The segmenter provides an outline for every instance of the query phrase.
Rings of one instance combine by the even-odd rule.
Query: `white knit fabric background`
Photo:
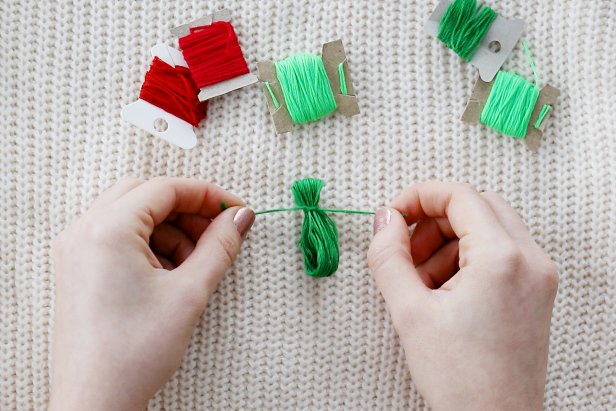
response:
[[[522,142],[500,136],[482,126],[463,125],[459,118],[476,77],[474,69],[421,31],[436,1],[257,1],[97,2],[1,0],[0,11],[0,410],[44,410],[48,396],[54,281],[48,248],[53,237],[81,213],[101,191],[123,176],[184,176],[211,180],[244,197],[256,210],[291,205],[290,183],[299,178],[316,175],[325,181],[321,204],[341,208],[370,209],[387,202],[405,186],[427,179],[463,181],[501,193],[523,215],[533,234],[560,267],[561,281],[553,318],[545,408],[552,410],[616,410],[616,265],[616,115],[616,48],[616,4],[612,1],[489,1],[501,15],[522,18],[529,24],[524,37],[530,43],[541,78],[563,91],[538,153],[529,152]],[[324,280],[304,276],[301,255],[295,246],[300,231],[301,213],[259,216],[232,271],[225,278],[210,303],[178,373],[150,403],[150,410],[237,409],[303,409],[312,410],[423,409],[427,407],[414,387],[387,312],[368,271],[365,255],[371,236],[371,217],[334,215],[340,231],[341,256],[339,272]],[[224,6],[233,11],[233,22],[251,69],[261,59],[280,59],[300,51],[319,53],[322,42],[343,38],[362,114],[350,119],[337,114],[288,134],[276,135],[259,86],[251,86],[213,100],[198,134],[198,146],[188,152],[152,137],[119,119],[121,107],[136,99],[150,61],[149,48],[161,40],[175,46],[168,29]],[[504,67],[531,77],[523,52],[518,45]]]

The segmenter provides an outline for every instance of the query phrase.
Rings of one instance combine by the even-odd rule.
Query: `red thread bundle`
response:
[[[196,85],[200,88],[221,82],[250,72],[243,56],[235,31],[229,22],[217,21],[210,25],[191,28],[190,34],[179,39],[179,44]]]
[[[194,82],[189,69],[180,66],[172,67],[157,57],[155,57],[148,72],[146,73],[144,82],[142,86],[139,98],[150,103],[196,127],[201,120],[206,117],[207,107],[207,101],[201,102],[198,99],[199,89]]]

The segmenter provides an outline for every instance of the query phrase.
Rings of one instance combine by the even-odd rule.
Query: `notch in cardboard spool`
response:
[[[121,117],[126,121],[142,129],[155,136],[185,149],[193,148],[196,144],[197,140],[193,126],[189,123],[139,98],[138,100],[124,107],[121,112]],[[180,66],[187,67],[186,63],[180,51],[163,44],[158,44],[151,49],[152,57],[157,57],[166,63],[173,67]],[[168,127],[164,130],[157,130],[155,124],[157,120],[164,120]]]
[[[359,107],[352,82],[349,65],[343,45],[342,40],[339,39],[322,45],[322,57],[326,72],[333,92],[337,107],[336,111],[348,117],[359,114]],[[280,85],[277,78],[275,64],[272,60],[257,62],[258,79],[262,82],[261,86],[266,99],[269,111],[277,133],[285,133],[293,130],[295,126],[288,111],[285,99]],[[340,90],[340,79],[338,69],[341,62],[343,65],[347,94],[342,94]],[[275,107],[274,102],[265,84],[269,84],[274,95],[279,104],[278,108]]]
[[[539,95],[529,122],[524,140],[528,148],[534,152],[538,149],[547,121],[552,114],[553,110],[547,113],[539,127],[535,128],[534,126],[544,105],[548,105],[554,107],[560,93],[558,89],[550,85],[545,85],[540,91]],[[492,88],[494,81],[488,82],[483,81],[480,77],[478,77],[464,111],[460,119],[466,123],[475,124],[480,122],[480,117]]]
[[[198,97],[201,102],[216,97],[257,82],[257,76],[251,73],[247,73],[212,85],[201,88]],[[231,19],[231,14],[229,10],[225,9],[221,9],[194,21],[172,28],[171,33],[176,37],[183,37],[190,34],[190,29],[196,27],[210,25],[216,21],[224,21],[229,22]]]
[[[525,21],[518,19],[509,19],[498,15],[482,40],[479,47],[469,62],[478,69],[481,79],[489,83],[498,72],[518,41],[525,28]],[[424,26],[424,32],[436,38],[438,37],[440,21],[445,11],[453,0],[441,0]]]

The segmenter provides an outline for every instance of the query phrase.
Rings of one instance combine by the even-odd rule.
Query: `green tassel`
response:
[[[335,223],[323,210],[319,208],[320,192],[323,186],[322,180],[311,178],[295,181],[291,188],[294,198],[295,204],[303,209],[304,217],[301,235],[298,245],[304,257],[304,264],[307,275],[315,277],[328,277],[338,269],[339,259],[338,230]]]

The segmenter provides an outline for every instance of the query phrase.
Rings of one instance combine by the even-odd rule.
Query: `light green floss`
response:
[[[277,110],[280,106],[280,105],[275,95],[274,94],[272,89],[269,83],[268,82],[264,82],[264,84],[272,100],[274,106]]]
[[[479,47],[482,40],[497,16],[497,13],[488,6],[477,5],[476,0],[454,0],[448,7],[442,17],[439,24],[439,30],[437,38],[450,48],[463,59],[467,61],[471,60]]]
[[[534,125],[534,128],[538,129],[541,125],[548,113],[552,110],[552,106],[550,105],[543,105],[542,109],[541,109],[539,114],[537,120]]]
[[[338,69],[339,78],[340,86],[340,90],[341,94],[346,95],[347,93],[347,88],[345,75],[344,68],[344,62],[343,62],[339,64]]]
[[[539,81],[534,62],[525,42],[524,46],[534,78],[535,84],[529,82],[515,73],[500,71],[497,75],[492,88],[480,117],[480,122],[503,134],[518,138],[525,138],[527,128],[540,92],[538,85]]]
[[[301,124],[321,119],[335,111],[337,107],[328,77],[321,57],[305,53],[300,53],[275,63],[277,77],[284,95],[287,108],[294,124]]]

